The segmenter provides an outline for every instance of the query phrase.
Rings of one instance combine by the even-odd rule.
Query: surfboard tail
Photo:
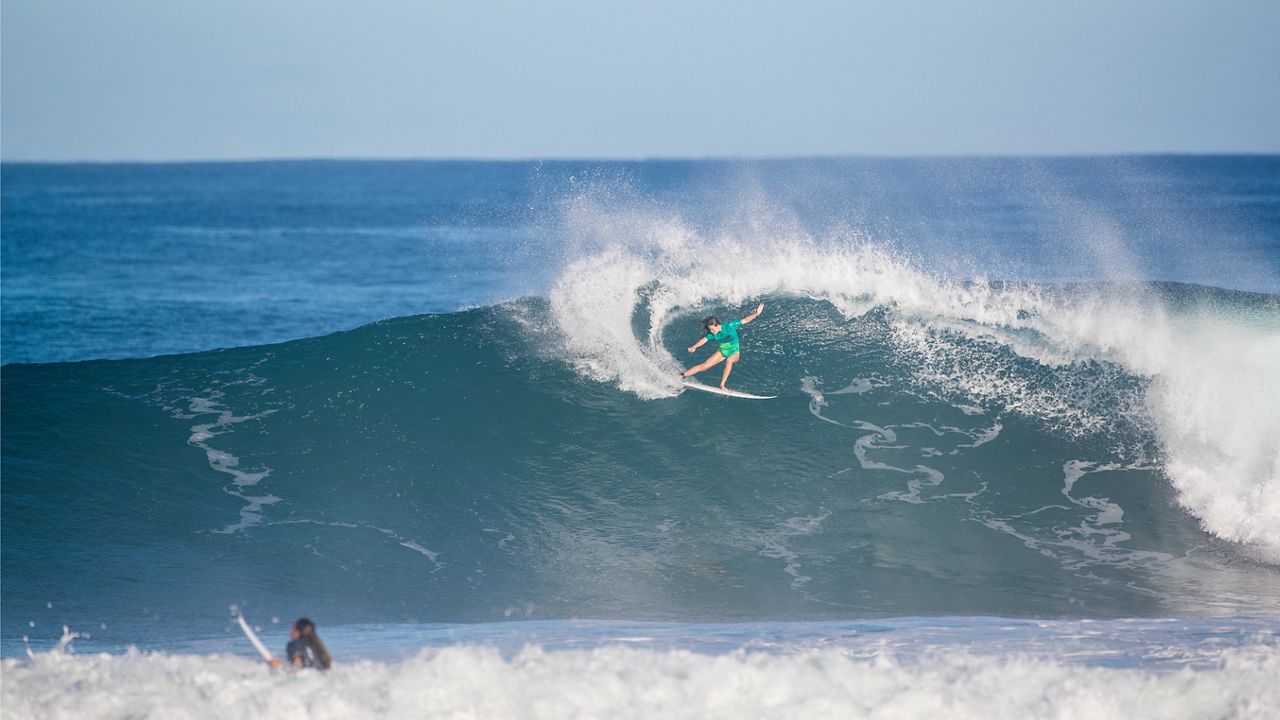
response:
[[[682,379],[682,385],[688,388],[714,394],[742,399],[761,400],[774,399],[778,396],[761,396],[733,390],[722,389],[697,383],[687,379]]]

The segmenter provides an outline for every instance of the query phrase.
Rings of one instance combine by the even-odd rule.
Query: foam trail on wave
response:
[[[188,444],[205,451],[207,461],[213,470],[232,476],[233,487],[224,488],[224,492],[245,501],[246,505],[240,509],[240,521],[213,532],[233,533],[262,523],[264,507],[280,502],[281,498],[272,494],[262,495],[246,495],[245,490],[255,486],[271,474],[271,469],[251,472],[239,469],[240,459],[231,453],[210,446],[208,442],[216,436],[229,432],[229,428],[236,424],[259,419],[274,414],[274,409],[248,416],[237,416],[218,401],[222,394],[217,392],[213,398],[191,398],[188,414],[179,414],[179,417],[188,418],[211,414],[218,416],[215,421],[192,426]]]

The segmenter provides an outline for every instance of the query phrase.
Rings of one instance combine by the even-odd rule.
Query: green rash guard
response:
[[[723,324],[720,332],[715,334],[709,333],[705,335],[706,340],[718,344],[719,350],[723,357],[728,358],[739,351],[739,342],[738,329],[742,323],[741,320],[734,320]]]

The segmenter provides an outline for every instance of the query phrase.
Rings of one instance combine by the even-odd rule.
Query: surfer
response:
[[[325,646],[316,633],[314,623],[305,617],[294,622],[290,632],[290,639],[285,652],[289,665],[298,668],[312,668],[327,670],[331,665],[331,658]],[[273,668],[280,668],[284,662],[276,658],[272,658],[269,662]]]
[[[707,317],[702,324],[705,335],[696,343],[688,348],[689,353],[695,352],[697,348],[709,341],[718,343],[718,351],[703,362],[680,373],[679,378],[684,379],[708,369],[722,362],[725,364],[719,389],[725,390],[727,381],[734,366],[739,359],[739,343],[738,328],[756,319],[764,310],[764,303],[760,303],[754,312],[739,320],[734,320],[722,325],[716,316]]]

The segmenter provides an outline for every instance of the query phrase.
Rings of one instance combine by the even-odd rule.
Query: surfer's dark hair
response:
[[[311,650],[322,669],[329,669],[331,665],[331,658],[325,646],[316,633],[314,623],[305,617],[295,621],[294,627],[298,630],[299,637]]]
[[[710,333],[710,325],[717,325],[721,323],[718,318],[714,316],[709,316],[702,321],[704,331]]]

